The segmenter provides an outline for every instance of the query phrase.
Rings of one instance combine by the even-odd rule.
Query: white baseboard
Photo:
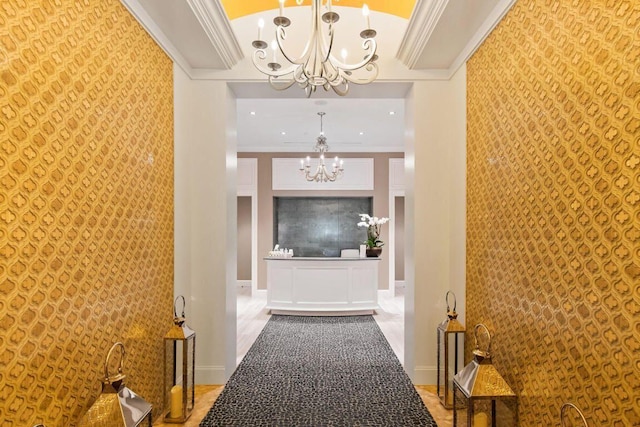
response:
[[[226,383],[225,372],[224,366],[195,366],[195,383],[199,385],[221,385]]]
[[[437,383],[437,366],[416,366],[414,370],[413,381],[414,385],[433,385]]]
[[[398,288],[398,287],[403,288],[405,287],[405,281],[403,280],[396,280],[395,283],[395,287]]]
[[[237,280],[237,285],[238,287],[242,287],[251,288],[252,283],[251,280]]]

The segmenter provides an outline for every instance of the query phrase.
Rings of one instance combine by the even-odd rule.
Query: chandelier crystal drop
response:
[[[343,160],[341,160],[336,156],[333,162],[331,171],[330,173],[325,164],[325,154],[329,149],[323,130],[323,116],[327,113],[321,112],[316,113],[320,116],[320,134],[317,138],[316,144],[313,150],[320,153],[318,164],[313,174],[311,172],[310,157],[308,156],[304,159],[300,161],[300,170],[307,181],[324,182],[333,182],[344,173]]]
[[[339,14],[331,10],[331,0],[312,0],[311,7],[312,11],[311,34],[300,56],[296,58],[287,53],[284,48],[284,41],[287,35],[286,30],[291,23],[290,19],[284,16],[283,8],[285,0],[280,0],[279,14],[273,21],[276,27],[274,40],[271,47],[272,55],[267,52],[269,46],[261,37],[264,22],[261,18],[258,24],[258,39],[251,44],[255,49],[252,58],[255,67],[268,77],[269,84],[276,90],[285,90],[297,83],[309,98],[319,87],[327,91],[332,90],[341,97],[349,92],[349,83],[360,84],[368,84],[375,80],[378,74],[377,57],[376,31],[370,28],[369,10],[366,4],[362,7],[367,28],[360,32],[360,36],[363,40],[361,45],[365,55],[361,61],[353,64],[346,63],[346,49],[341,50],[341,61],[332,54],[334,35],[334,25],[340,18]],[[302,0],[295,0],[298,5],[302,4]],[[280,56],[284,65],[277,61]],[[325,12],[321,13],[324,5]]]

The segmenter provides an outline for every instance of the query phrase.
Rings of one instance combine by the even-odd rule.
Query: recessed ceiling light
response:
[[[395,115],[395,111],[391,111],[390,110],[389,115]]]
[[[287,132],[283,131],[282,130],[281,135],[286,135],[286,133]]]
[[[250,115],[255,116],[256,114],[256,112],[255,111],[251,111],[250,114]]]
[[[360,134],[358,135],[364,135],[364,132],[362,131],[358,133]]]

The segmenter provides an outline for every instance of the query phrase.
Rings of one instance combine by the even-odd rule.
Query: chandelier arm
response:
[[[268,76],[281,77],[289,74],[293,74],[298,66],[293,64],[288,67],[284,69],[279,70],[275,70],[269,69],[263,66],[259,61],[265,59],[267,55],[265,50],[258,49],[253,53],[252,57],[252,61],[255,67],[262,73]]]
[[[305,64],[305,72],[310,82],[310,84],[314,86],[323,85],[326,81],[323,71],[322,54],[323,56],[322,45],[323,41],[322,36],[318,31],[315,31],[312,37],[313,47],[313,54],[309,60]]]
[[[369,76],[370,77],[357,79],[356,76],[349,76],[345,75],[344,78],[352,83],[362,85],[370,83],[376,79],[378,74],[378,69],[377,64],[371,63],[363,67],[366,71],[374,73]]]
[[[371,50],[364,58],[363,60],[355,64],[350,64],[344,63],[340,61],[333,56],[331,56],[332,61],[336,66],[342,70],[349,71],[353,71],[361,68],[370,63],[376,53],[377,48],[377,44],[375,39],[365,39],[362,43],[363,50],[366,51]]]
[[[305,91],[306,97],[309,98],[314,91],[315,93],[315,87],[310,85],[307,82],[303,87]]]
[[[322,62],[322,65],[326,79],[326,83],[330,83],[337,78],[339,78],[340,74],[339,67],[336,63],[339,63],[331,53],[331,50],[333,46],[333,34],[332,34],[329,42],[329,46],[327,46],[326,42],[322,39],[322,48],[327,52],[326,57]],[[322,53],[324,54],[324,50]]]
[[[293,77],[299,85],[300,87],[304,89],[310,86],[309,82],[306,75],[305,76],[304,71],[302,67],[298,67],[294,72]]]
[[[324,63],[330,60],[332,48],[333,48],[334,37],[334,33],[335,34],[333,29],[332,24],[329,24],[329,41],[328,46],[324,39],[322,30],[320,33],[322,42],[323,54],[323,58],[325,58],[321,61]]]
[[[335,59],[331,54],[332,48],[333,50],[335,32],[331,23],[329,23],[329,43],[326,42],[321,25],[318,32],[319,37],[316,42],[319,55],[315,56],[321,58],[321,67],[324,73],[325,81],[320,84],[316,84],[319,86],[323,86],[339,76],[339,72],[335,65]]]
[[[285,90],[291,87],[292,85],[296,83],[296,81],[294,80],[284,81],[284,83],[281,79],[278,83],[274,80],[278,77],[270,76],[268,76],[268,81],[271,87],[276,90],[280,91]]]
[[[311,38],[307,43],[300,56],[298,60],[291,59],[287,54],[284,48],[284,44],[283,43],[286,38],[286,32],[285,27],[281,26],[276,26],[276,42],[280,52],[283,56],[290,64],[303,65],[308,59],[310,55]]]
[[[331,85],[331,89],[338,95],[340,96],[344,96],[348,93],[349,87],[348,81],[344,80],[341,83],[343,84],[339,85]],[[340,89],[341,85],[344,86],[344,89]]]
[[[332,182],[336,181],[338,177],[342,174],[344,169],[339,168],[338,166],[334,164],[332,172],[328,171],[322,159],[316,168],[315,173],[311,176],[310,170],[310,166],[305,166],[303,170],[305,171],[305,179],[310,182],[314,181],[319,182],[319,181],[326,182]]]
[[[341,70],[334,63],[330,62],[326,62],[322,65],[324,65],[325,71],[327,78],[327,83],[332,86],[338,84],[340,84],[343,80]]]

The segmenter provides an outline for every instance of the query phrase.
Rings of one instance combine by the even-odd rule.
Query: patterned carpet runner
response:
[[[282,316],[273,315],[231,378],[207,415],[201,422],[200,427],[223,426],[314,426],[437,426],[372,316],[328,317]]]

